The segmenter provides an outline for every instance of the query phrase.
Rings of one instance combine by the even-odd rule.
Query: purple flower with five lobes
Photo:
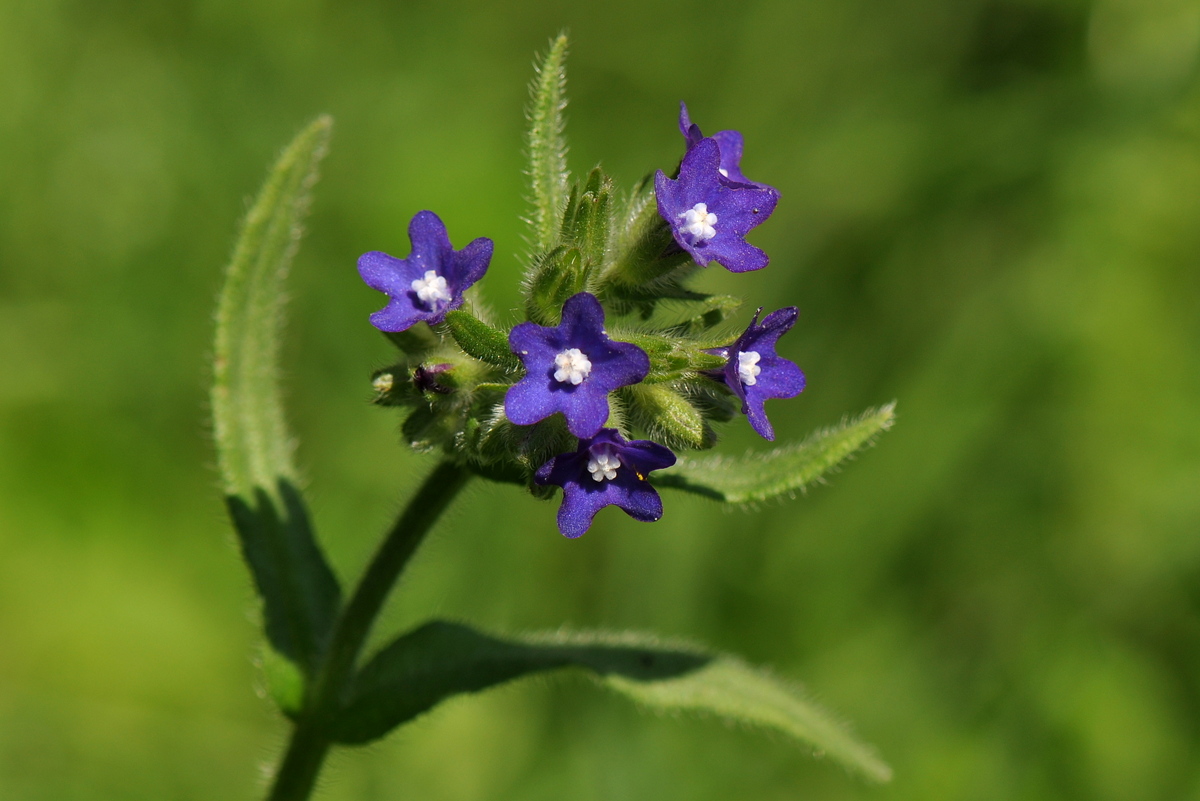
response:
[[[764,401],[773,398],[791,398],[800,394],[806,386],[805,375],[796,364],[776,354],[775,349],[778,338],[791,329],[798,317],[798,308],[787,307],[771,313],[759,324],[760,307],[745,332],[730,346],[707,351],[727,358],[727,362],[721,376],[725,382],[742,401],[742,411],[747,417],[753,429],[767,440],[774,440],[774,432],[764,410]]]
[[[655,177],[656,199],[659,213],[670,226],[675,241],[702,267],[714,260],[736,274],[759,269],[768,265],[769,259],[765,252],[744,240],[746,233],[770,217],[780,196],[773,188],[756,185],[729,183],[721,173],[721,151],[714,138],[702,138],[687,151],[680,166],[678,178],[673,180],[660,170]]]
[[[570,538],[579,537],[587,531],[598,511],[605,506],[616,505],[636,520],[650,522],[660,520],[663,511],[660,496],[645,478],[649,472],[675,465],[676,458],[672,451],[657,443],[646,440],[626,441],[615,428],[603,428],[594,437],[581,440],[576,452],[557,455],[541,466],[535,474],[535,482],[542,485],[553,484],[563,487],[564,498],[556,519],[562,534]]]
[[[504,404],[505,414],[513,424],[532,425],[558,412],[564,413],[570,433],[580,439],[595,436],[609,416],[608,394],[615,389],[641,382],[649,372],[650,362],[645,352],[636,345],[610,340],[604,329],[604,311],[599,301],[590,293],[578,293],[567,300],[563,307],[561,324],[548,328],[529,321],[515,326],[509,334],[510,347],[524,363],[527,375],[507,391]]]
[[[740,161],[743,153],[744,141],[741,133],[733,130],[715,132],[711,138],[717,142],[720,154],[720,162],[718,171],[727,185],[747,185],[778,192],[768,185],[753,181],[745,177],[740,168]],[[687,146],[689,150],[705,138],[698,125],[691,122],[686,103],[681,102],[680,107],[679,125],[681,132],[687,141]]]
[[[460,251],[453,249],[443,222],[432,211],[420,211],[412,218],[408,230],[413,250],[407,258],[399,259],[378,251],[365,253],[358,259],[358,271],[367,285],[388,295],[389,303],[385,308],[372,314],[370,323],[382,331],[395,332],[403,331],[422,321],[432,324],[440,323],[447,312],[462,305],[464,292],[484,276],[493,253],[493,241],[487,238],[477,238]]]

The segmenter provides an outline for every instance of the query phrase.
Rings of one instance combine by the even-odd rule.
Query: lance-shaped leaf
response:
[[[463,310],[455,310],[446,314],[445,322],[456,343],[469,355],[484,362],[501,368],[515,370],[521,366],[520,360],[511,350],[506,332],[494,327]]]
[[[300,223],[308,207],[310,189],[316,179],[316,167],[327,146],[332,120],[322,116],[301,132],[280,156],[246,217],[228,269],[219,302],[214,350],[214,378],[211,397],[218,463],[229,510],[263,604],[266,634],[271,646],[310,675],[341,602],[339,585],[315,541],[296,482],[291,439],[284,420],[277,370],[284,293],[282,285],[301,234]]]
[[[541,252],[550,249],[555,243],[568,190],[567,150],[564,133],[565,124],[566,88],[565,60],[567,53],[567,36],[561,33],[551,43],[545,58],[539,66],[530,87],[528,150],[532,211],[530,220],[533,246]]]
[[[704,714],[783,733],[875,780],[888,780],[891,771],[869,747],[859,742],[842,725],[810,701],[798,687],[779,680],[732,657],[710,654],[689,645],[667,642],[651,636],[623,633],[566,633],[510,639],[494,638],[458,624],[433,621],[401,637],[370,660],[357,675],[343,710],[333,724],[332,737],[343,743],[368,743],[453,695],[483,690],[520,677],[564,667],[577,667],[590,671],[607,686],[651,709]]]
[[[755,503],[799,491],[872,442],[879,433],[888,429],[893,424],[895,403],[868,411],[855,419],[814,433],[800,443],[734,458],[722,455],[680,459],[676,466],[655,474],[653,482],[656,486],[679,489],[733,504]]]

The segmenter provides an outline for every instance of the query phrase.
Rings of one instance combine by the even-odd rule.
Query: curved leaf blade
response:
[[[226,273],[217,311],[211,402],[219,470],[230,514],[263,604],[266,633],[272,647],[310,674],[340,605],[340,589],[313,536],[304,502],[297,488],[291,437],[286,427],[278,378],[278,362],[283,314],[283,283],[299,241],[319,163],[326,149],[333,121],[324,115],[305,128],[281,154],[246,217]]]
[[[732,504],[752,504],[800,491],[874,441],[875,437],[893,425],[895,402],[869,410],[853,420],[815,432],[802,442],[768,451],[733,458],[717,455],[695,458],[682,457],[675,467],[655,474],[651,480],[656,486],[682,490]]]
[[[566,34],[562,33],[553,40],[530,85],[529,128],[527,139],[532,208],[531,223],[533,245],[539,251],[549,250],[556,242],[567,197],[569,181],[565,135],[566,80],[565,65],[568,41]]]
[[[806,744],[879,782],[890,778],[890,769],[867,747],[795,687],[749,667],[736,658],[706,653],[690,645],[674,643],[650,636],[626,633],[579,632],[501,640],[459,624],[433,621],[399,638],[363,666],[329,736],[342,743],[364,743],[375,739],[454,695],[479,691],[531,674],[567,667],[588,669],[604,684],[644,706],[660,710],[706,714],[752,726],[774,730]]]

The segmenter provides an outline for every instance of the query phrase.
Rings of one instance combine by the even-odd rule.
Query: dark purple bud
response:
[[[438,383],[437,377],[454,366],[448,363],[432,365],[418,365],[413,372],[413,382],[416,388],[422,393],[431,392],[437,394],[450,394],[453,390]]]

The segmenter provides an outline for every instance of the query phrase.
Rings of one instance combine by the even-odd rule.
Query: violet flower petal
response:
[[[649,472],[671,466],[677,461],[675,455],[662,445],[646,440],[627,442],[616,429],[603,428],[591,439],[581,440],[577,451],[555,456],[538,469],[534,479],[539,485],[554,484],[562,487],[564,494],[557,518],[560,531],[569,538],[576,538],[587,531],[598,511],[606,506],[616,505],[636,520],[650,522],[660,519],[663,511],[661,499],[645,478]]]
[[[370,323],[381,330],[393,332],[406,330],[421,321],[435,324],[441,321],[447,312],[462,305],[464,292],[485,274],[494,249],[492,240],[478,237],[460,251],[454,251],[443,222],[432,211],[420,211],[410,222],[408,232],[413,249],[407,258],[399,259],[378,251],[368,252],[359,258],[358,267],[361,276],[367,285],[388,295],[388,305],[371,315]]]
[[[609,416],[608,394],[615,389],[640,382],[650,371],[649,357],[636,345],[610,340],[604,330],[604,311],[598,300],[589,293],[577,293],[564,304],[561,324],[552,328],[528,322],[515,326],[509,334],[510,347],[525,364],[526,376],[508,390],[505,399],[505,415],[516,425],[532,425],[557,412],[565,414],[568,430],[577,437],[584,438],[595,436]],[[561,357],[577,359],[579,383],[555,378],[561,367],[556,361]]]
[[[802,392],[806,384],[805,376],[796,364],[778,355],[775,350],[779,338],[793,327],[798,317],[798,308],[787,307],[771,313],[759,323],[760,308],[744,333],[731,345],[724,349],[715,349],[709,352],[724,352],[728,360],[723,372],[725,382],[742,402],[742,410],[755,431],[769,441],[774,439],[773,428],[766,415],[764,406],[766,399],[795,397]],[[747,368],[754,383],[748,383],[742,375],[741,358],[742,353],[757,355],[752,368]]]
[[[733,272],[743,272],[760,269],[769,263],[767,253],[745,241],[746,233],[770,217],[779,199],[774,189],[745,185],[728,185],[719,173],[720,153],[716,140],[707,137],[688,150],[681,165],[678,179],[671,179],[660,169],[655,178],[656,199],[659,213],[669,224],[675,241],[703,267],[714,260]]]
[[[744,140],[742,134],[735,130],[719,131],[712,136],[719,146],[720,156],[719,171],[725,182],[732,185],[747,185],[778,192],[768,185],[748,179],[741,171],[740,164],[744,148]],[[691,122],[686,103],[680,102],[679,128],[687,141],[687,146],[689,150],[704,138],[699,126]]]

